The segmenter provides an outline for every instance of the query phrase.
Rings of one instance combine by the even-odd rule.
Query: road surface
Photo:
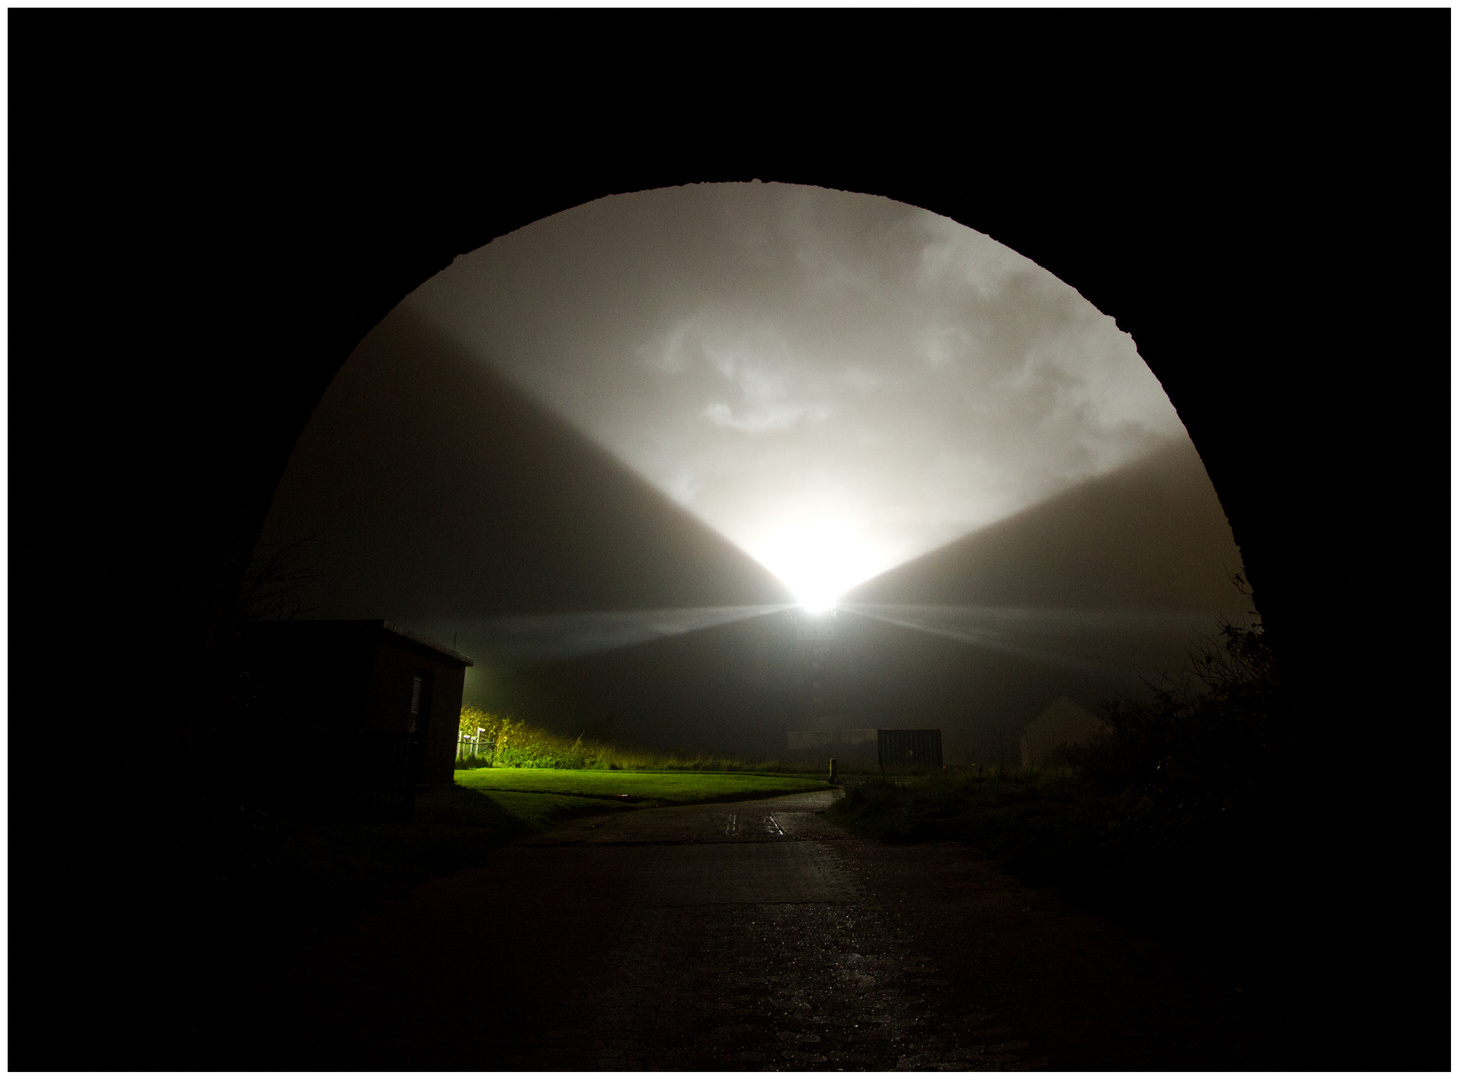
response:
[[[1257,1025],[1241,992],[1198,974],[1189,959],[1009,879],[961,844],[891,847],[859,839],[818,817],[835,792],[747,802],[648,810],[580,820],[559,831],[501,849],[486,866],[425,884],[393,908],[365,916],[356,935],[320,942],[287,977],[240,1038],[256,1040],[258,1067],[293,1069],[481,1070],[838,1069],[1238,1069],[1266,1067]]]

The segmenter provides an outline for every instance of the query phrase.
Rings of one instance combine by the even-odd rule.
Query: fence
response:
[[[496,743],[494,739],[487,737],[458,738],[456,760],[459,762],[473,756],[478,757],[494,754],[496,747]]]
[[[878,758],[883,772],[917,772],[941,769],[943,765],[942,744],[940,729],[878,729]]]

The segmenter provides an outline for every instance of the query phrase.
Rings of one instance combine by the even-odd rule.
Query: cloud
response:
[[[634,351],[649,367],[666,374],[673,375],[681,374],[689,363],[685,354],[686,345],[694,328],[694,322],[691,318],[680,321],[666,332],[653,340],[636,346]]]
[[[917,554],[1138,456],[1163,438],[1184,435],[1179,419],[1127,335],[1062,282],[1001,244],[939,216],[877,197],[775,184],[693,186],[605,199],[534,224],[462,259],[423,288],[412,302],[477,355],[715,528],[753,552],[753,536],[834,514],[852,521],[881,560]]]
[[[975,355],[975,337],[966,327],[953,325],[931,326],[923,335],[920,350],[926,370],[936,373],[951,373],[964,371]]]
[[[825,420],[831,409],[825,404],[802,403],[790,400],[792,380],[803,384],[808,382],[792,360],[785,358],[782,350],[782,360],[771,369],[763,359],[748,364],[732,352],[719,352],[713,356],[713,368],[739,389],[742,403],[738,413],[722,400],[710,403],[699,414],[714,424],[747,433],[789,430],[804,417],[812,421]]]
[[[899,381],[896,377],[859,366],[850,366],[841,371],[838,376],[839,381],[861,395],[866,395],[887,390],[896,385]]]
[[[1036,265],[1007,247],[948,218],[927,213],[917,215],[916,226],[923,240],[917,255],[917,283],[920,288],[939,290],[973,290],[982,301],[996,298],[1012,277],[1038,271]]]
[[[785,430],[793,426],[804,412],[800,407],[792,405],[772,405],[749,411],[737,417],[725,402],[715,402],[705,408],[700,415],[715,425],[732,428],[745,433],[752,434],[766,431]]]

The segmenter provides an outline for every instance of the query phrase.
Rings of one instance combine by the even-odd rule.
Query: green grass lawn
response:
[[[699,802],[758,798],[831,788],[824,780],[804,776],[731,772],[669,771],[661,772],[552,769],[490,768],[457,771],[454,778],[458,787],[485,793],[511,811],[510,796],[519,793],[577,797],[587,802],[586,810],[607,809],[606,800],[616,804],[678,805]]]

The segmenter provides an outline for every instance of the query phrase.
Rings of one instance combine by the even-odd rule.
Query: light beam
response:
[[[1216,631],[1219,621],[1213,613],[1192,611],[1109,609],[860,604],[841,604],[837,610],[1035,661],[1104,676],[1127,676],[1131,669],[1130,658],[1123,653],[1122,633],[1158,631],[1173,635]]]
[[[420,632],[448,640],[459,631],[460,650],[488,667],[526,664],[582,656],[703,630],[783,610],[791,605],[774,604],[700,608],[586,612],[431,621],[419,622]]]

